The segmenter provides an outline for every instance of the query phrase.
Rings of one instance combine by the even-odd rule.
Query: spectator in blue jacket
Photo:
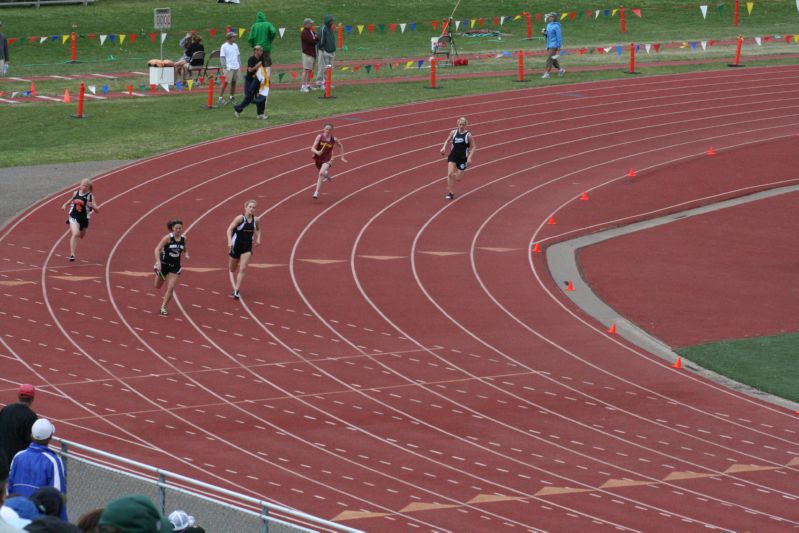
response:
[[[59,490],[62,494],[66,494],[66,483],[64,466],[60,458],[48,445],[55,431],[53,424],[47,419],[40,418],[33,424],[31,432],[32,441],[27,449],[16,454],[11,463],[8,485],[8,494],[30,497],[39,489],[43,487],[53,487]],[[67,520],[66,508],[62,506],[60,518]]]
[[[547,58],[545,74],[541,77],[545,79],[550,77],[550,72],[553,67],[558,69],[558,74],[561,76],[567,71],[560,66],[558,59],[560,50],[562,47],[562,33],[560,24],[557,20],[557,13],[552,12],[546,15],[547,26],[542,30],[542,34],[545,36],[548,56]]]

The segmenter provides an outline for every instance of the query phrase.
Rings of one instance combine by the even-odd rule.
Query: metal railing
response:
[[[357,533],[361,531],[298,510],[254,498],[168,471],[70,441],[54,438],[60,445],[58,452],[64,463],[67,478],[69,515],[73,520],[84,513],[98,507],[102,507],[113,499],[126,495],[141,494],[150,498],[166,517],[169,510],[182,509],[197,519],[197,523],[209,532],[300,533],[319,531]]]

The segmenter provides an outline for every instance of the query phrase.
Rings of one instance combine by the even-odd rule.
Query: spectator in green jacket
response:
[[[249,46],[254,47],[259,44],[263,50],[263,54],[262,63],[266,70],[267,75],[271,77],[271,71],[272,59],[271,57],[272,43],[278,32],[275,26],[267,20],[265,14],[260,10],[256,15],[256,21],[251,28],[248,40]]]
[[[324,21],[318,46],[318,52],[317,59],[318,69],[316,81],[317,86],[324,88],[325,83],[326,69],[332,68],[336,50],[336,37],[334,29],[334,17],[331,15],[325,15]]]

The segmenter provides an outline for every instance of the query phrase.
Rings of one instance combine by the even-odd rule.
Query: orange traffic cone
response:
[[[710,148],[707,153],[708,156],[712,156],[716,155],[716,153],[713,147],[710,147]]]
[[[589,200],[589,198],[586,192],[583,192],[579,198],[579,200],[585,201]]]
[[[541,248],[539,243],[535,243],[532,248],[532,252],[535,253],[539,253],[541,252]]]
[[[630,168],[630,170],[628,174],[628,177],[635,177],[636,175],[635,170],[632,168]]]
[[[607,333],[612,334],[616,334],[617,332],[617,327],[615,323],[612,323],[610,327],[610,328],[607,329]]]
[[[36,96],[36,91],[34,82],[31,82],[30,91],[30,96]]]
[[[569,280],[567,284],[566,291],[575,291],[575,289],[571,280]]]
[[[673,365],[672,364],[672,368],[679,369],[683,368],[682,367],[682,362],[681,357],[677,357],[677,359]]]
[[[556,223],[554,217],[555,216],[550,216],[550,217],[547,223],[549,225],[555,225]]]
[[[71,103],[71,100],[68,89],[65,89],[65,92],[63,98],[63,103]]]

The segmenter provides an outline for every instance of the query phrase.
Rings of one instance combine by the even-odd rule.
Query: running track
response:
[[[199,145],[129,165],[97,178],[95,190],[102,207],[74,265],[66,262],[68,243],[61,206],[67,193],[44,200],[3,228],[0,238],[0,348],[6,397],[21,380],[42,387],[37,410],[56,420],[59,435],[371,531],[682,530],[796,530],[799,525],[799,423],[792,412],[723,389],[629,345],[575,308],[531,248],[630,220],[780,182],[779,168],[753,175],[707,166],[707,175],[684,177],[679,168],[702,157],[710,144],[723,156],[758,145],[793,152],[799,116],[799,67],[775,67],[562,85],[403,106],[333,118],[349,154],[318,202],[310,200],[314,171],[307,149],[322,121],[293,124]],[[238,303],[230,298],[223,231],[247,198],[258,198],[265,234]],[[187,222],[190,255],[168,318],[157,316],[161,295],[152,289],[152,249],[175,215]],[[439,147],[459,115],[467,115],[480,147],[454,202],[445,203]],[[620,192],[619,202],[578,202],[582,193]]]

